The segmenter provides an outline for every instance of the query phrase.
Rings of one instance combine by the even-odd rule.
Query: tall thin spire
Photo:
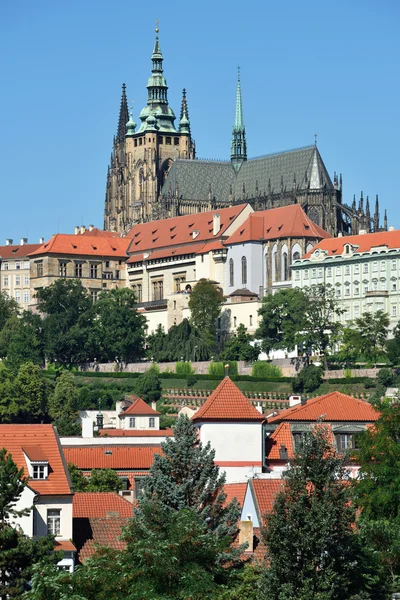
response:
[[[237,171],[239,170],[242,163],[247,160],[247,149],[245,128],[243,114],[241,88],[240,74],[240,70],[238,67],[238,75],[237,86],[236,101],[235,118],[232,132],[231,153],[231,159],[233,168]]]
[[[122,142],[125,138],[126,132],[126,125],[129,119],[129,115],[128,108],[126,93],[126,86],[124,82],[122,85],[122,92],[118,124],[117,139]]]
[[[379,199],[377,194],[376,196],[375,208],[374,219],[374,230],[375,232],[379,231],[380,225],[379,220],[380,222],[379,205]]]
[[[186,93],[186,89],[184,87],[182,94],[182,99],[180,116],[179,127],[179,131],[183,132],[184,133],[191,133],[190,128],[190,124],[188,112]]]

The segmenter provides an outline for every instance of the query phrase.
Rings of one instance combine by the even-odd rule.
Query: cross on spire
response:
[[[316,132],[314,135],[314,141],[316,147],[317,145],[317,139],[318,135]]]

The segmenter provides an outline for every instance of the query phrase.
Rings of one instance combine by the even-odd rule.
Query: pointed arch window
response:
[[[229,284],[230,286],[234,286],[234,262],[232,258],[231,258],[229,262]]]
[[[282,280],[284,281],[288,280],[288,256],[287,252],[283,252],[282,257]]]
[[[246,285],[247,283],[247,259],[244,255],[241,260],[242,276],[242,285]]]

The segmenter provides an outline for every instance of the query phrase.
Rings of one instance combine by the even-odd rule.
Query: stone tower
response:
[[[132,109],[129,115],[128,110],[125,83],[123,85],[117,135],[114,137],[113,146],[107,178],[104,220],[104,228],[113,231],[125,232],[136,223],[154,220],[163,216],[159,201],[161,187],[175,159],[193,159],[195,155],[195,145],[192,138],[187,105],[186,89],[183,93],[179,125],[175,127],[175,114],[168,104],[167,92],[168,88],[163,72],[163,57],[160,46],[157,26],[156,37],[152,57],[152,71],[147,85],[148,95],[147,103],[139,115],[140,123],[138,130],[133,118]]]
[[[231,151],[231,162],[234,169],[237,172],[240,168],[243,162],[247,160],[247,154],[246,135],[243,116],[242,101],[240,77],[240,71],[238,71],[238,76],[236,102],[235,119],[232,132]]]

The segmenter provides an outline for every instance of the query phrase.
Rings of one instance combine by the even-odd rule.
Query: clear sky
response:
[[[122,82],[126,82],[129,101],[134,100],[134,120],[146,102],[146,85],[150,70],[156,17],[160,24],[160,40],[171,108],[179,115],[182,88],[186,86],[191,124],[199,158],[229,158],[231,130],[234,117],[237,65],[241,67],[242,89],[249,158],[312,144],[317,132],[319,150],[332,177],[334,171],[343,173],[344,201],[350,203],[355,193],[358,200],[361,190],[373,200],[378,192],[382,208],[388,208],[388,224],[400,227],[399,143],[400,131],[399,113],[400,5],[399,0],[255,0],[147,1],[95,0],[3,0],[0,4],[0,156],[1,198],[0,245],[7,238],[28,237],[31,243],[57,232],[73,233],[73,227],[80,224],[102,226],[107,166],[117,125]]]

